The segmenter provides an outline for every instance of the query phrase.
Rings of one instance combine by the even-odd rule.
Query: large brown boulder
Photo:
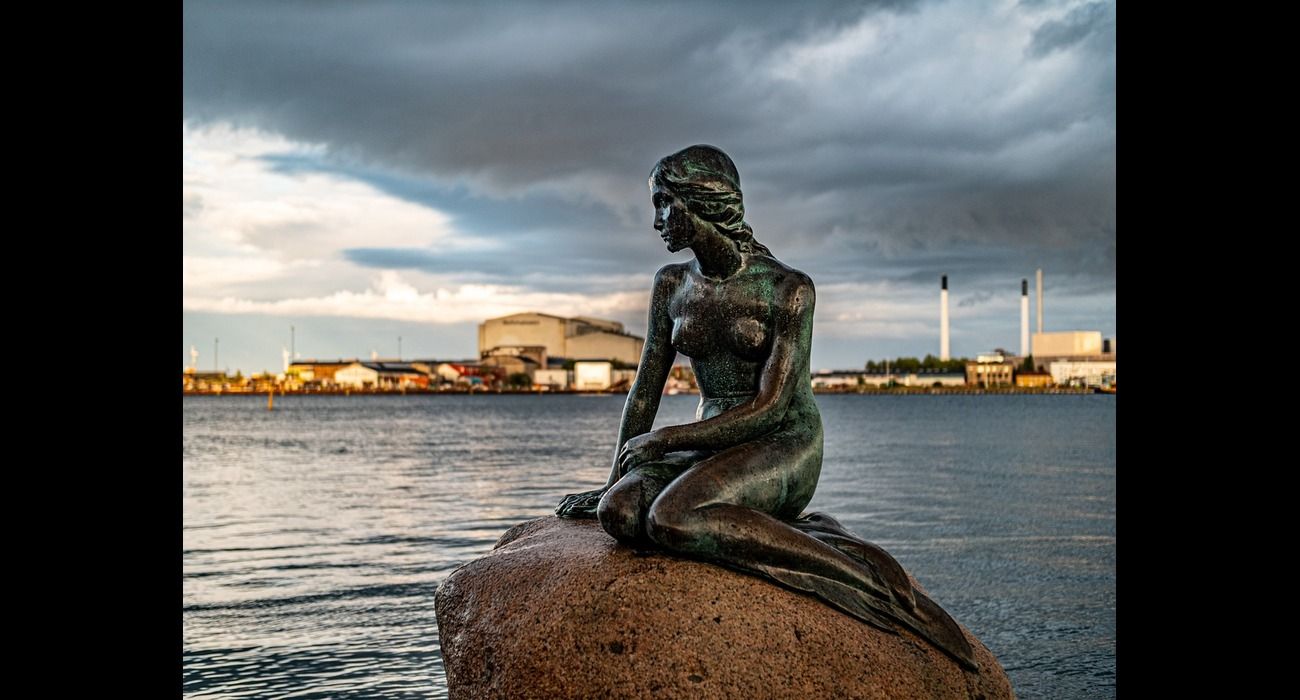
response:
[[[1010,682],[992,654],[963,626],[982,672],[966,672],[954,660],[905,629],[891,635],[841,612],[812,597],[724,567],[658,553],[641,553],[610,538],[595,521],[545,517],[518,525],[503,536],[492,553],[458,568],[436,592],[435,606],[451,699],[489,698],[815,698],[1012,698]]]

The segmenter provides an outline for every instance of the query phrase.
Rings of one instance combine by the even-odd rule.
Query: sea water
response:
[[[183,398],[183,687],[186,698],[446,698],[433,603],[435,589],[456,567],[486,553],[510,525],[548,514],[563,495],[600,486],[608,474],[624,396],[414,395],[407,396],[277,397],[270,412],[263,396]],[[1115,399],[1105,395],[819,395],[825,428],[825,465],[810,510],[823,510],[894,555],[943,607],[984,642],[1001,662],[1020,698],[1095,698],[1115,695]],[[656,426],[693,421],[698,396],[664,396]]]

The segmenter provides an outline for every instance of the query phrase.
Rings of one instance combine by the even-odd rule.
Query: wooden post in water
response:
[[[267,409],[268,411],[273,410],[273,404],[274,388],[268,389],[268,400]]]

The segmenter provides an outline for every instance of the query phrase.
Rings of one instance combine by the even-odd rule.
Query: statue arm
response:
[[[672,367],[676,354],[671,342],[672,322],[669,312],[669,303],[679,281],[680,265],[667,265],[656,274],[649,307],[646,339],[636,377],[629,391],[622,417],[611,472],[605,488],[612,486],[623,476],[618,457],[627,440],[650,432],[661,400],[663,389]]]
[[[720,450],[755,439],[774,430],[784,418],[791,399],[809,381],[808,362],[810,352],[815,293],[811,280],[801,274],[779,289],[773,328],[774,335],[771,353],[762,371],[759,389],[754,398],[747,402],[707,420],[682,425],[665,427],[648,436],[651,454],[690,450]],[[632,457],[633,462],[640,461],[641,454]]]

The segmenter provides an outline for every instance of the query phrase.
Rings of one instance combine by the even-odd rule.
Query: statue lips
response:
[[[693,223],[680,214],[674,214],[668,219],[660,232],[660,237],[665,243],[669,251],[676,252],[690,247],[696,238]]]

